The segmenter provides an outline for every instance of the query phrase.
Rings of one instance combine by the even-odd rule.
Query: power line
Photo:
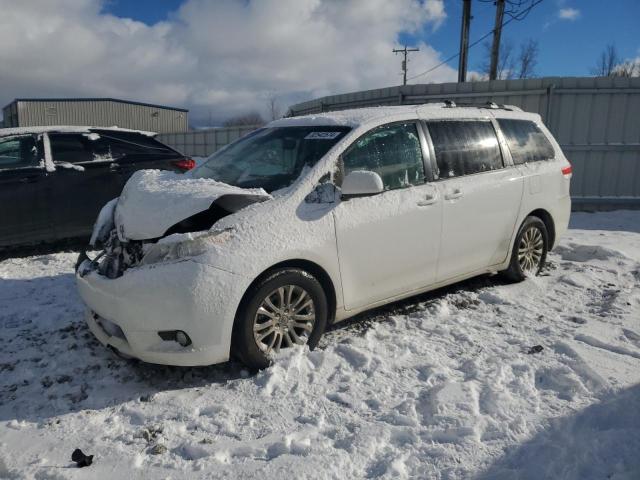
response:
[[[514,20],[520,20],[525,18],[532,9],[544,0],[534,0],[532,4],[523,11],[516,15],[510,15],[509,19],[503,22],[501,28],[503,28]],[[414,79],[427,74],[433,71],[459,56],[461,54],[458,52],[444,60],[435,66],[423,72],[408,78],[407,81]],[[494,33],[494,29],[493,29],[469,45],[469,49],[475,46]],[[514,2],[509,2],[507,3],[511,4]],[[493,0],[488,0],[492,2],[493,4]]]

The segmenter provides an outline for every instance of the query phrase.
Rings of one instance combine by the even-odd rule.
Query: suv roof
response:
[[[533,113],[523,112],[518,106],[489,104],[482,105],[456,104],[450,101],[417,105],[388,106],[370,107],[342,110],[285,118],[269,123],[268,127],[299,126],[319,126],[338,125],[356,127],[379,123],[381,120],[388,119],[393,122],[395,117],[414,115],[425,119],[434,118],[465,118],[473,117],[506,116],[514,118],[538,119],[539,115]]]
[[[145,131],[128,129],[117,127],[74,126],[66,126],[60,125],[58,126],[36,126],[12,128],[0,128],[0,137],[14,135],[38,134],[47,133],[89,133],[95,131],[112,131],[134,133],[138,133],[147,136],[153,137],[157,135],[155,132],[149,132]]]

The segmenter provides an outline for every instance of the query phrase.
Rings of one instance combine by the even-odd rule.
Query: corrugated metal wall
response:
[[[572,195],[577,208],[599,208],[606,205],[620,205],[640,207],[640,78],[575,78],[554,77],[535,79],[480,82],[411,85],[330,96],[290,106],[290,113],[295,116],[326,111],[368,106],[429,103],[451,99],[458,102],[473,103],[493,102],[518,106],[526,111],[539,113],[573,165]]]
[[[188,130],[188,112],[159,106],[124,102],[112,100],[89,99],[91,100],[49,100],[17,101],[17,116],[18,126],[73,125],[108,126],[115,126],[161,133],[168,132],[179,132]]]
[[[258,128],[258,126],[238,126],[236,127],[228,127],[186,132],[184,133],[170,133],[158,135],[158,140],[174,148],[188,156],[205,157],[210,155],[222,147],[232,142]]]

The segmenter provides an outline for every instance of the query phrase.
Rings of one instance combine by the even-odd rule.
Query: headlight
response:
[[[214,232],[208,232],[195,237],[191,234],[176,234],[177,237],[182,238],[187,237],[186,240],[172,242],[172,236],[167,237],[150,246],[142,260],[140,265],[146,265],[198,256],[206,252],[216,245],[221,245],[225,243],[231,238],[233,233],[231,229]]]

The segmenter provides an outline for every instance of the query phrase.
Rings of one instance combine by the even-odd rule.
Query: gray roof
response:
[[[112,98],[17,98],[12,102],[10,102],[7,106],[15,102],[97,102],[106,101],[136,105],[177,111],[188,112],[188,109],[160,105]]]

